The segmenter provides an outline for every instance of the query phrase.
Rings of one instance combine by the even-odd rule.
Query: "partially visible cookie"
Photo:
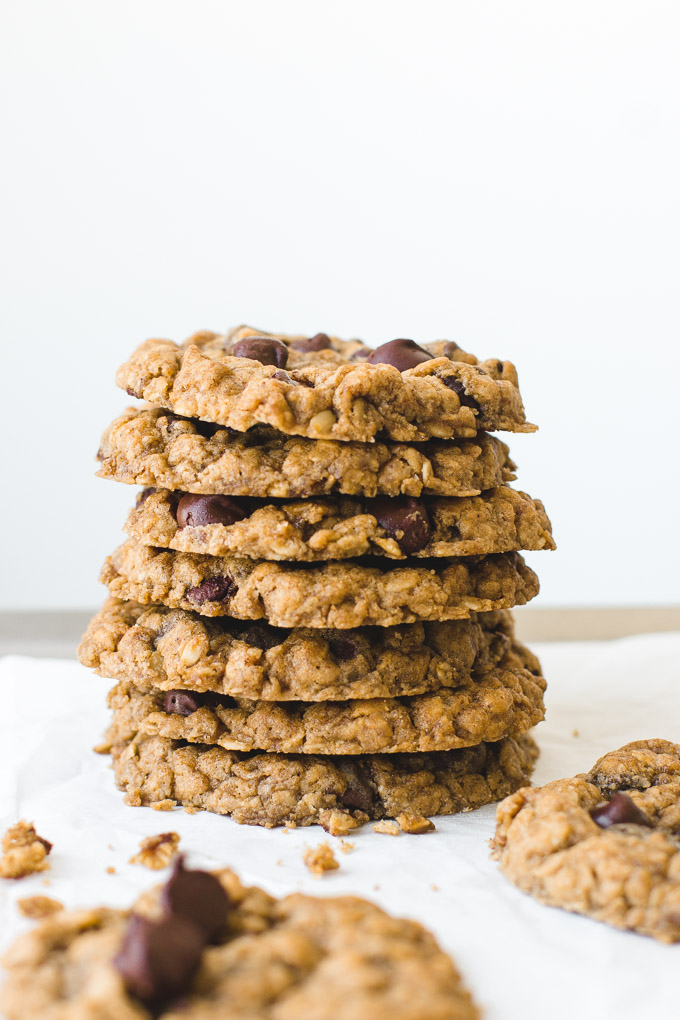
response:
[[[379,495],[417,497],[423,494],[446,496],[469,496],[512,480],[517,476],[506,444],[483,431],[472,438],[445,441],[435,439],[417,444],[343,442],[290,437],[265,428],[255,428],[244,434],[195,419],[183,418],[163,409],[130,409],[113,421],[104,434],[98,452],[99,476],[130,484],[162,487],[196,493],[293,498],[334,493],[371,497]]]
[[[664,739],[633,742],[601,758],[588,774],[554,782],[542,788],[519,790],[501,803],[497,811],[497,827],[493,845],[495,856],[509,879],[542,902],[668,942],[680,942],[680,746]]]
[[[318,824],[328,827],[341,815],[347,823],[346,831],[371,819],[394,818],[406,811],[427,817],[468,811],[499,800],[529,781],[539,750],[529,735],[447,752],[348,756],[316,756],[269,753],[251,754],[140,734],[112,748],[115,780],[130,806],[152,806],[156,803],[171,801],[182,806],[230,816],[240,823],[272,827],[281,825],[304,826]]]
[[[100,908],[61,912],[20,938],[4,957],[8,978],[0,993],[0,1006],[8,1020],[146,1020],[151,1017],[196,1020],[442,1020],[474,1020],[480,1015],[449,956],[442,951],[432,934],[415,921],[395,919],[364,899],[344,896],[327,899],[296,894],[278,900],[256,887],[244,887],[232,871],[199,872],[186,869],[180,860],[166,884],[142,895],[130,911]]]
[[[164,489],[144,489],[127,518],[124,530],[141,544],[220,557],[234,555],[263,560],[317,562],[372,555],[393,559],[469,556],[521,550],[554,549],[551,526],[541,501],[503,485],[474,497],[417,499],[410,497],[360,499],[349,497],[326,497],[279,503],[219,495],[200,495]]]
[[[196,334],[180,345],[164,340],[147,340],[118,371],[115,381],[131,395],[186,416],[199,418],[244,432],[263,423],[285,434],[346,441],[373,442],[377,436],[408,442],[437,438],[469,437],[482,430],[536,431],[526,420],[514,365],[494,358],[480,363],[454,343],[441,341],[421,347],[408,340],[391,341],[375,351],[358,342],[331,341],[328,350],[299,352],[290,339],[241,327],[226,336],[207,332]]]
[[[312,565],[255,561],[235,556],[221,558],[152,548],[130,539],[108,558],[100,576],[113,596],[146,604],[153,602],[210,616],[231,616],[241,619],[265,619],[276,627],[330,627],[345,629],[369,625],[390,626],[422,620],[447,620],[468,618],[471,613],[501,609],[528,602],[538,593],[538,579],[518,553],[507,553],[478,558],[407,561],[407,565],[373,566],[370,560]]]

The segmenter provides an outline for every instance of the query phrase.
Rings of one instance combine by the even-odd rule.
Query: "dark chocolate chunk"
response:
[[[188,493],[181,496],[177,506],[176,517],[179,528],[203,526],[213,524],[231,525],[249,515],[235,499],[222,495],[197,495]]]
[[[608,803],[598,806],[590,810],[590,815],[599,827],[606,829],[613,825],[622,824],[634,824],[653,827],[653,823],[647,816],[635,803],[631,797],[624,793],[620,792],[613,795]]]
[[[187,599],[199,605],[209,601],[212,602],[226,602],[237,592],[237,586],[232,578],[227,576],[209,578],[203,581],[200,585],[187,589],[186,595]]]
[[[211,940],[225,927],[229,906],[228,895],[217,878],[205,871],[185,869],[183,855],[178,855],[175,860],[170,878],[161,891],[160,897],[161,905],[166,916],[187,918],[202,930],[207,941]]]
[[[328,643],[333,656],[340,661],[348,661],[355,657],[359,651],[358,645],[352,637],[344,634],[339,633],[329,638]]]
[[[283,643],[286,636],[285,632],[276,629],[267,624],[263,623],[248,627],[240,633],[239,638],[247,644],[258,648],[262,650],[267,650]]]
[[[452,341],[447,341],[444,346],[443,355],[448,358],[453,359],[455,354],[460,348],[456,342]]]
[[[146,487],[137,495],[136,504],[137,506],[141,506],[145,502],[148,497],[157,492],[157,487]]]
[[[198,968],[205,941],[204,930],[187,916],[171,916],[159,922],[155,922],[137,915],[132,915],[128,924],[120,951],[112,962],[121,975],[129,993],[153,1009],[187,991]]]
[[[341,797],[342,806],[348,809],[360,810],[373,815],[374,797],[371,789],[367,784],[363,783],[359,777],[355,776],[349,782],[347,787]]]
[[[481,407],[476,400],[466,392],[463,384],[460,380],[453,376],[440,377],[445,385],[452,390],[458,395],[461,406],[467,406],[479,412]]]
[[[182,690],[171,690],[164,693],[164,711],[169,714],[178,714],[183,716],[187,716],[192,714],[200,708],[200,699],[194,694],[190,692]]]
[[[319,333],[310,338],[293,341],[290,346],[294,349],[303,353],[314,352],[327,349],[331,349],[332,345],[329,336],[324,333]]]
[[[428,360],[432,360],[433,356],[410,339],[396,339],[382,345],[373,351],[368,359],[371,364],[389,364],[402,372]]]
[[[423,549],[428,543],[431,533],[431,525],[425,505],[421,500],[409,497],[379,497],[366,502],[368,511],[374,515],[381,526],[387,531],[388,535],[396,540],[401,550],[406,556]]]
[[[234,345],[232,353],[235,357],[246,358],[257,361],[265,365],[271,365],[280,368],[284,368],[287,362],[289,353],[287,345],[275,338],[259,336],[252,336],[239,341]]]

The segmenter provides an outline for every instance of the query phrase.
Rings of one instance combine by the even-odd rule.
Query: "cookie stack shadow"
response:
[[[514,368],[508,361],[479,361],[453,343],[393,341],[374,351],[358,341],[276,336],[241,327],[226,336],[200,332],[181,345],[149,340],[121,367],[116,380],[129,394],[148,402],[124,413],[106,430],[99,453],[100,476],[144,487],[124,524],[128,539],[106,560],[101,576],[111,596],[90,624],[78,650],[81,662],[116,682],[108,697],[113,721],[99,750],[112,754],[116,782],[129,804],[213,811],[253,825],[321,825],[336,835],[372,819],[450,814],[499,800],[527,782],[538,751],[528,731],[543,718],[545,685],[537,658],[515,638],[510,608],[536,596],[539,582],[519,550],[555,548],[542,503],[508,485],[516,471],[507,447],[491,431],[534,431],[525,419]]]

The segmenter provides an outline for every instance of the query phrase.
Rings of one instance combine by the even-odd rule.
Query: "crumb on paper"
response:
[[[374,890],[377,891],[381,888],[379,884],[375,884],[373,887]]]
[[[106,870],[106,873],[112,875],[116,873],[116,869],[112,866],[108,866],[105,870]]]
[[[339,868],[339,864],[329,843],[324,842],[313,848],[308,848],[303,851],[303,859],[306,866],[315,876],[320,877],[325,873]]]
[[[114,846],[112,844],[108,844],[107,847],[108,850],[113,851],[115,850]]]
[[[283,835],[285,835],[289,834],[289,830],[290,831],[288,827],[283,827],[282,832]]]
[[[37,895],[35,896],[27,897],[17,900],[17,907],[19,911],[24,917],[37,920],[47,917],[63,909],[63,905],[60,901],[46,896]]]
[[[344,839],[340,839],[339,845],[340,849],[343,854],[348,854],[352,852],[356,849],[356,844],[353,842]]]
[[[191,815],[201,812],[202,808],[192,805],[186,805],[184,808],[184,812]]]
[[[155,802],[151,805],[153,810],[160,811],[171,811],[176,805],[176,801],[169,799],[165,799],[157,802]]]
[[[283,866],[283,861],[282,859],[278,859],[276,862],[276,865],[279,866]]]
[[[432,882],[431,889],[434,891],[439,891],[439,887],[437,884],[433,883]]]
[[[375,823],[372,827],[373,831],[380,834],[388,834],[394,836],[398,836],[401,830],[395,822],[391,820],[383,820]]]
[[[52,849],[52,844],[38,835],[32,823],[21,820],[6,831],[2,838],[2,847],[3,853],[0,859],[0,878],[18,879],[39,871],[43,871],[49,867],[49,863],[46,859]]]
[[[577,728],[573,729],[572,734],[573,737],[576,738],[580,737],[580,732]]]
[[[323,810],[319,813],[319,820],[321,825],[330,835],[340,837],[345,836],[360,825],[360,822],[347,812],[335,809]]]
[[[130,858],[129,864],[140,864],[153,870],[159,870],[168,866],[178,850],[180,838],[176,832],[168,832],[143,839],[140,844],[140,849],[137,854]]]
[[[409,834],[420,834],[435,831],[435,826],[433,822],[426,817],[416,813],[406,812],[401,812],[396,819],[397,823],[402,831]]]
[[[44,878],[42,881],[42,885],[48,888],[51,884],[51,880],[48,878]]]

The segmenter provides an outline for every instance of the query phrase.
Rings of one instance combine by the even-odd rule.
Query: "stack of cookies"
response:
[[[489,431],[529,432],[512,363],[478,360],[451,342],[392,341],[376,348],[319,334],[311,338],[274,336],[242,326],[227,335],[199,332],[183,344],[149,340],[118,370],[117,383],[146,404],[123,413],[106,431],[99,454],[100,476],[143,487],[124,527],[129,539],[108,558],[101,575],[112,596],[89,626],[79,651],[81,661],[117,683],[108,696],[114,719],[101,749],[111,753],[117,782],[130,804],[205,809],[262,826],[319,824],[341,834],[369,819],[453,813],[500,799],[527,782],[537,753],[528,731],[543,718],[544,683],[536,657],[515,639],[509,609],[536,596],[539,582],[518,551],[555,548],[543,504],[506,484],[516,477],[507,446]]]

